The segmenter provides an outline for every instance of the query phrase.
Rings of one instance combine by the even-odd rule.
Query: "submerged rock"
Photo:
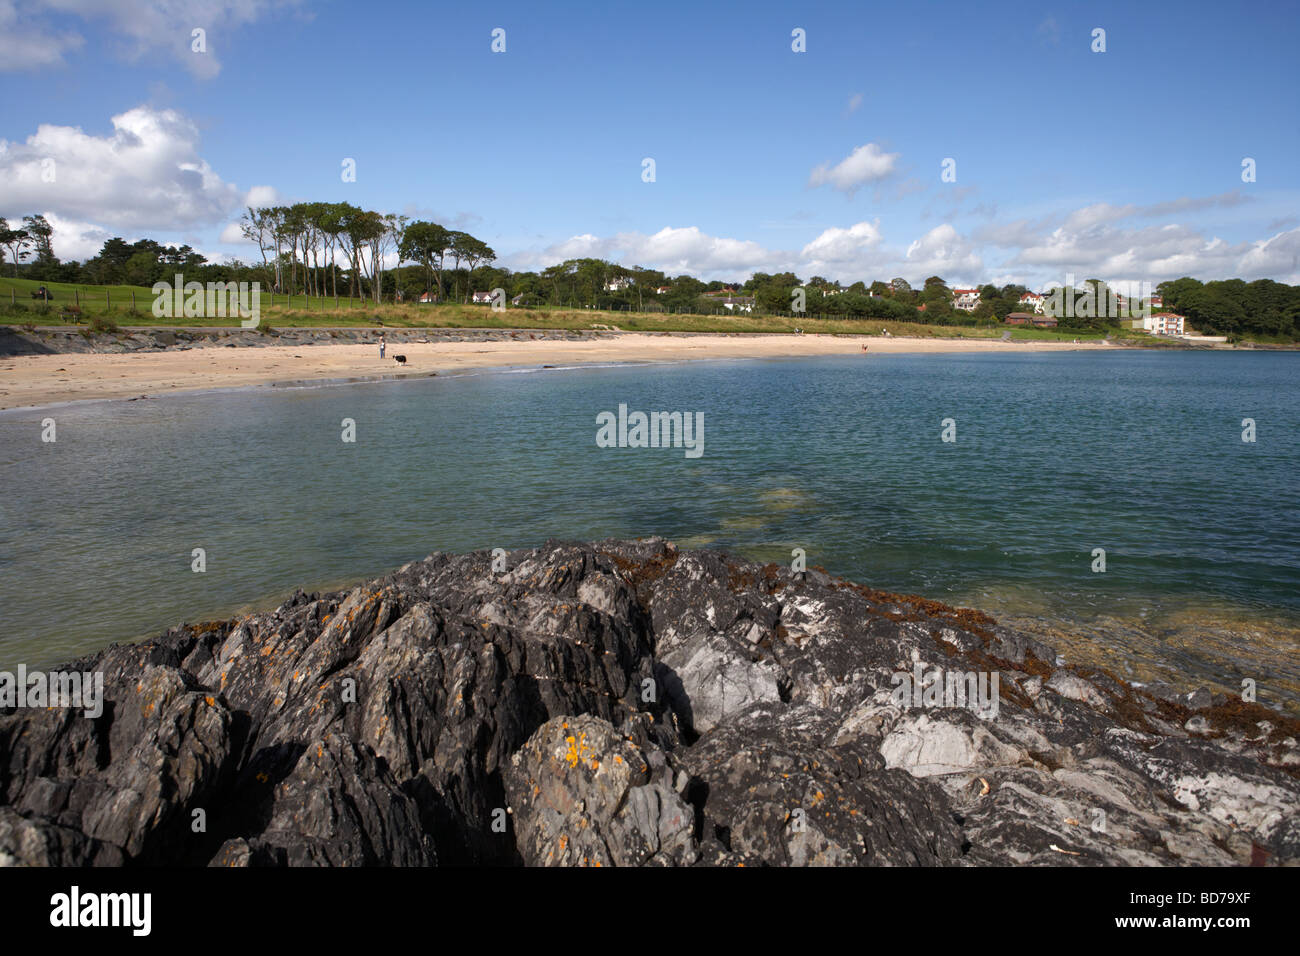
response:
[[[296,595],[276,610],[226,622],[180,626],[138,645],[116,646],[61,668],[104,675],[103,713],[61,707],[0,709],[0,863],[11,865],[676,865],[1292,864],[1300,862],[1300,725],[1260,705],[1136,689],[1103,671],[1057,667],[1054,649],[976,613],[855,585],[814,570],[803,574],[652,540],[549,545],[508,555],[506,571],[494,571],[491,553],[438,554],[344,592]]]

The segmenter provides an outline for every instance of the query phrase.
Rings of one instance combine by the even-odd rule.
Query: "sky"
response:
[[[582,255],[725,281],[785,270],[842,281],[943,276],[952,286],[1020,282],[1037,289],[1091,276],[1122,284],[1189,276],[1300,281],[1300,7],[1295,3],[963,3],[653,2],[457,3],[327,0],[0,0],[0,217],[46,214],[60,258],[85,260],[111,236],[189,243],[216,261],[259,258],[236,227],[246,205],[332,200],[439,222],[484,239],[509,269],[534,269]]]

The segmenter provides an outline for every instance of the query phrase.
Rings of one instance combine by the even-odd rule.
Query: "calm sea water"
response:
[[[660,534],[686,546],[723,546],[762,560],[789,562],[792,548],[804,548],[809,563],[875,586],[984,608],[1054,633],[1072,657],[1096,660],[1130,676],[1235,685],[1241,675],[1272,685],[1277,698],[1300,699],[1300,354],[1116,352],[992,356],[881,356],[520,371],[311,389],[228,391],[0,414],[0,669],[50,664],[107,644],[273,602],[296,587],[319,588],[379,574],[432,551],[529,546],[547,540]],[[704,412],[704,456],[689,460],[680,449],[598,449],[596,415],[624,403],[631,409]],[[40,441],[45,416],[57,419],[57,442]],[[1257,442],[1242,442],[1242,419],[1256,421]],[[356,443],[340,440],[345,417],[356,421]],[[206,572],[190,570],[195,547],[206,550]],[[940,440],[945,418],[955,419],[956,442]],[[1092,571],[1096,547],[1106,549],[1106,572]]]

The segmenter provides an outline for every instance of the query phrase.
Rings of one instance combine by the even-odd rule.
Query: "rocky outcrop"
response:
[[[653,540],[547,545],[509,554],[501,571],[488,553],[435,555],[347,591],[297,595],[279,608],[227,622],[180,626],[142,644],[115,646],[62,669],[103,673],[106,701],[98,718],[68,707],[0,711],[0,863],[41,865],[697,865],[1267,864],[1300,862],[1300,725],[1277,711],[1208,694],[1150,694],[1102,672],[1062,667],[1053,649],[974,612],[854,585],[815,570],[803,574]]]

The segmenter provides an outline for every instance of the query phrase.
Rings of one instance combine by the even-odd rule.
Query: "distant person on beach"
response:
[[[381,360],[385,357],[386,345],[385,335],[382,332],[379,339],[379,352]]]

